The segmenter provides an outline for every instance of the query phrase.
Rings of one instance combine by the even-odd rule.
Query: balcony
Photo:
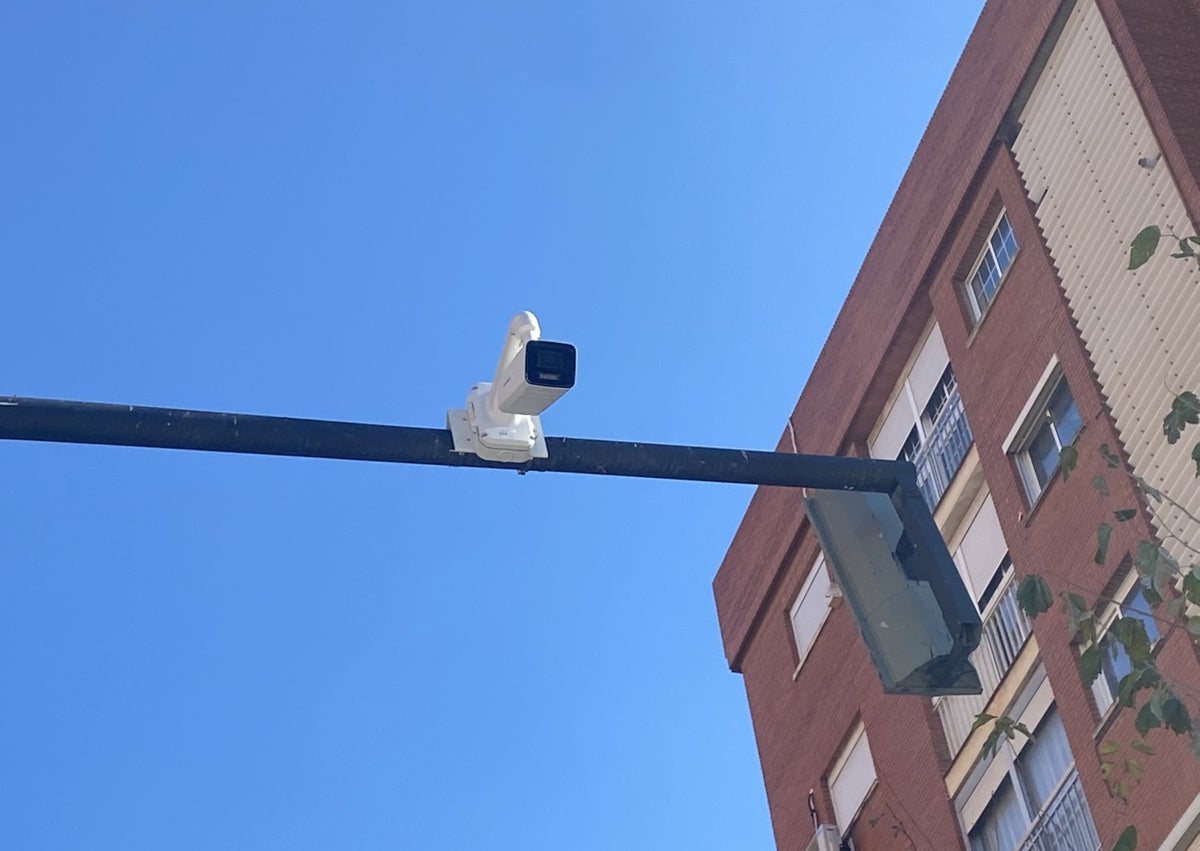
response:
[[[1019,851],[1097,851],[1101,845],[1076,771],[1072,769],[1034,822],[1024,841],[1019,847]]]
[[[958,389],[951,376],[945,399],[921,446],[911,459],[917,469],[918,484],[929,507],[933,511],[961,465],[972,443],[972,437]]]
[[[983,689],[981,695],[950,696],[941,698],[936,705],[945,732],[951,755],[956,755],[969,734],[976,715],[982,712],[1019,653],[1030,633],[1029,621],[1019,607],[1016,595],[1017,583],[1010,578],[1007,585],[998,595],[996,602],[984,621],[979,647],[969,657],[979,676]]]

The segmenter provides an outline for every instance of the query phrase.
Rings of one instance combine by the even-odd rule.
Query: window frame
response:
[[[1051,703],[1031,728],[1032,732],[1020,749],[1014,748],[1006,755],[1001,777],[970,826],[966,831],[967,847],[976,851],[981,844],[979,836],[1001,795],[1006,790],[1012,797],[1010,806],[1021,822],[1017,848],[1025,841],[1050,802],[1054,799],[1063,784],[1070,781],[1077,768],[1073,753],[1065,737],[1062,718],[1055,703]],[[1040,747],[1052,747],[1050,737],[1045,734],[1045,725],[1050,723],[1053,716],[1063,734],[1058,744],[1063,745],[1069,758],[1057,776],[1051,776],[1041,801],[1035,801],[1033,794],[1037,785],[1037,778],[1033,776],[1031,762]],[[1089,804],[1089,815],[1094,823]],[[1047,750],[1048,757],[1054,755]]]
[[[960,286],[973,328],[981,323],[997,296],[1020,251],[1020,243],[1016,240],[1015,230],[1007,216],[1007,209],[1002,207],[989,228],[980,250],[968,273],[963,279]],[[988,256],[992,258],[995,268],[999,270],[995,285],[983,304],[979,302],[980,296],[975,290],[975,279]],[[1000,260],[992,244],[992,239],[1003,222],[1007,225],[1008,236],[1011,238],[1012,248],[1008,255],[1008,262],[1001,268]]]
[[[1044,755],[1065,754],[1065,768],[1056,783],[1045,769],[1047,763],[1040,761],[1037,756],[1024,754],[1035,740],[1019,734],[1015,739],[1002,739],[994,752],[982,752],[952,798],[966,849],[973,849],[972,834],[978,834],[989,807],[1007,778],[1013,783],[1022,809],[1028,820],[1022,842],[1026,841],[1045,814],[1047,804],[1053,802],[1066,784],[1078,782],[1078,771],[1073,751],[1068,740],[1063,750],[1061,739],[1047,750]],[[1005,714],[1026,725],[1039,740],[1048,738],[1037,734],[1052,712],[1059,712],[1060,723],[1062,717],[1043,664],[1039,663],[1012,700],[1008,701]],[[1048,798],[1035,806],[1026,795],[1029,777],[1034,777],[1034,786],[1041,785],[1050,790]],[[1095,831],[1095,811],[1086,794],[1080,788],[1090,830]],[[1040,765],[1041,770],[1034,776],[1028,770]]]
[[[1155,630],[1150,642],[1152,654],[1156,653],[1162,639],[1149,603],[1144,596],[1144,590],[1137,571],[1130,570],[1128,575],[1119,585],[1111,600],[1097,616],[1095,644],[1101,645],[1101,670],[1089,686],[1094,701],[1103,727],[1110,716],[1114,715],[1118,706],[1117,695],[1120,680],[1110,668],[1112,663],[1105,647],[1105,642],[1112,625],[1117,619],[1133,615]],[[1135,598],[1140,598],[1140,605],[1145,608],[1130,608],[1136,604]],[[1109,682],[1110,675],[1116,682]]]
[[[1029,504],[1035,507],[1051,483],[1058,469],[1063,448],[1075,444],[1084,429],[1084,422],[1074,395],[1055,355],[1050,362],[1004,444],[1006,453],[1012,457]],[[1046,425],[1050,425],[1050,433],[1054,440],[1057,454],[1054,465],[1043,482],[1039,481],[1038,468],[1030,452],[1032,444]],[[1068,441],[1063,442],[1055,420],[1050,418],[1050,405],[1060,391],[1066,391],[1078,425]]]

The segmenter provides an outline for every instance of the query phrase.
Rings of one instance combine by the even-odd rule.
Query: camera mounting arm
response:
[[[506,369],[520,353],[527,343],[541,338],[541,332],[540,325],[535,315],[529,311],[520,311],[510,321],[507,333],[497,365],[492,384],[498,387],[501,383]]]

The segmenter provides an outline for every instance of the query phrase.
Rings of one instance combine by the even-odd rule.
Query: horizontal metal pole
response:
[[[555,472],[892,493],[900,482],[915,482],[915,470],[909,462],[559,437],[546,437],[549,458],[514,464],[486,461],[472,454],[455,453],[449,430],[29,398],[0,396],[0,439],[163,448],[239,453],[516,470],[520,472]]]

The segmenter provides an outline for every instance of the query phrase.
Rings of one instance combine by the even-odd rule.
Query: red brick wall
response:
[[[1118,452],[1120,443],[1036,225],[1016,169],[1006,150],[1000,149],[985,166],[982,190],[963,218],[961,232],[947,256],[951,259],[965,250],[974,224],[984,216],[993,188],[1001,194],[1021,249],[983,322],[972,336],[959,309],[948,260],[930,291],[983,467],[1018,576],[1039,572],[1056,592],[1071,590],[1093,601],[1111,580],[1124,555],[1153,532],[1145,516],[1115,526],[1106,565],[1094,565],[1095,527],[1115,510],[1142,504],[1130,480],[1105,466],[1097,448],[1103,443]],[[1068,483],[1055,478],[1031,510],[1011,458],[1005,454],[1003,442],[1036,386],[1052,354],[1058,357],[1085,427],[1078,440],[1079,466]],[[1111,800],[1100,776],[1094,733],[1098,722],[1090,694],[1077,673],[1077,653],[1068,640],[1065,618],[1057,607],[1035,621],[1034,632],[1102,839],[1107,846],[1131,819],[1123,804]],[[1139,847],[1155,847],[1200,789],[1200,767],[1178,742],[1163,742],[1162,754],[1147,762],[1148,774],[1133,796],[1142,830]],[[1185,682],[1200,682],[1200,673],[1185,636],[1175,635],[1161,652],[1164,666]],[[1131,737],[1131,717],[1121,718],[1111,735],[1127,742]],[[1105,475],[1110,493],[1106,498],[1090,485],[1096,475]]]
[[[991,0],[986,7],[791,417],[803,452],[835,453],[860,444],[870,430],[931,311],[941,327],[987,479],[1018,574],[1041,573],[1055,589],[1072,589],[1091,599],[1109,583],[1124,553],[1151,530],[1144,517],[1116,526],[1106,566],[1092,564],[1095,525],[1115,509],[1139,504],[1136,492],[1103,465],[1096,448],[1103,443],[1119,450],[1117,438],[1010,156],[992,137],[1057,8],[1056,2],[1010,3]],[[813,833],[806,800],[813,789],[821,822],[834,821],[825,780],[846,735],[863,719],[880,779],[852,833],[858,850],[962,848],[961,832],[942,780],[948,758],[939,722],[925,699],[884,695],[846,606],[832,612],[797,680],[791,678],[797,659],[786,613],[817,553],[796,491],[763,487],[756,493],[713,584],[727,658],[744,676],[778,848],[804,850]],[[1194,172],[1200,145],[1193,87],[1190,119],[1186,94],[1200,62],[1181,72],[1170,67],[1185,45],[1159,46],[1162,23],[1134,8],[1143,0],[1099,0],[1154,123],[1173,131],[1159,134],[1173,168],[1191,169],[1189,210],[1200,209]],[[1032,510],[1003,443],[1053,353],[1057,355],[1085,425],[1079,440],[1080,466],[1071,482],[1054,481]],[[1095,758],[1097,716],[1058,609],[1038,619],[1034,629],[1101,838],[1107,847],[1132,815],[1108,796]],[[954,278],[998,194],[1006,206],[1021,249],[983,323],[972,332],[959,305]],[[1142,833],[1139,847],[1155,848],[1200,788],[1198,765],[1169,735],[1150,735],[1159,750],[1132,799]],[[1200,683],[1200,667],[1185,635],[1167,638],[1159,659],[1164,669],[1182,682]],[[1196,7],[1194,0],[1146,0],[1156,13]],[[1105,735],[1128,741],[1131,712],[1122,712]],[[1108,472],[1108,499],[1089,486],[1093,476]]]
[[[1008,150],[996,147],[985,162],[971,200],[953,221],[944,257],[931,276],[928,298],[945,340],[980,457],[1018,575],[1041,573],[1055,590],[1073,590],[1092,600],[1109,584],[1124,554],[1151,531],[1144,516],[1116,527],[1107,565],[1094,565],[1095,525],[1117,508],[1140,505],[1129,481],[1107,469],[1097,450],[1102,443],[1120,449],[1116,435]],[[803,850],[812,832],[806,797],[814,789],[821,821],[834,821],[824,782],[842,744],[860,716],[866,728],[880,781],[852,833],[859,851],[910,847],[940,849],[963,847],[957,819],[942,782],[947,756],[940,725],[927,700],[884,695],[846,606],[833,610],[796,681],[792,679],[796,656],[787,613],[817,552],[813,535],[805,534],[790,558],[742,664],[778,848]],[[1034,508],[1030,506],[1004,442],[1053,355],[1058,358],[1085,426],[1078,441],[1080,464],[1071,482],[1052,481]],[[1108,845],[1132,817],[1106,793],[1095,754],[1097,718],[1088,689],[1081,683],[1062,614],[1056,609],[1034,622],[1042,657],[1102,839]],[[997,194],[1007,210],[1021,249],[981,325],[970,329],[961,309],[954,274],[981,224],[989,223]],[[1200,788],[1200,769],[1186,750],[1167,740],[1158,756],[1147,760],[1148,774],[1133,794],[1144,844],[1154,848]],[[1162,652],[1163,665],[1184,682],[1197,682],[1200,672],[1184,635],[1171,637]],[[1111,736],[1129,738],[1130,712],[1115,723]],[[1107,474],[1109,497],[1091,487],[1092,477]]]
[[[836,453],[848,438],[862,438],[894,382],[912,342],[911,310],[921,310],[918,293],[957,207],[971,185],[975,171],[1058,6],[1054,0],[1015,2],[988,2],[900,186],[797,405],[793,418],[806,426],[796,430],[801,452]],[[759,488],[713,582],[727,660],[738,671],[747,640],[766,613],[764,605],[801,523],[800,495],[783,488]],[[777,448],[791,449],[785,432]]]
[[[880,780],[853,835],[859,851],[905,847],[893,844],[892,821],[882,817],[872,828],[869,821],[892,810],[911,832],[916,829],[931,839],[919,848],[952,849],[961,845],[953,811],[946,798],[940,775],[943,767],[932,739],[929,700],[884,695],[847,606],[833,609],[796,681],[791,678],[797,662],[787,612],[816,553],[815,544],[807,541],[778,596],[774,616],[766,620],[747,659],[744,673],[778,849],[803,851],[813,834],[807,806],[808,793],[814,790],[821,823],[833,823],[834,813],[824,782],[846,738],[862,717]]]

